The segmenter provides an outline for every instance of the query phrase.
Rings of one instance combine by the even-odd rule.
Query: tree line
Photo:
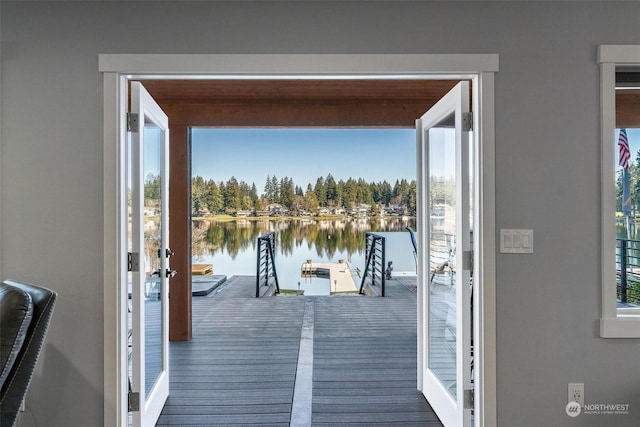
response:
[[[315,185],[307,184],[306,188],[296,185],[290,176],[278,179],[276,175],[267,175],[263,189],[260,195],[254,182],[250,185],[246,182],[232,177],[225,182],[221,181],[217,182],[212,179],[206,180],[200,176],[192,177],[192,212],[207,210],[212,213],[232,213],[242,210],[250,210],[263,211],[271,204],[277,203],[294,213],[302,211],[317,213],[320,207],[339,208],[349,209],[364,204],[374,206],[387,206],[395,204],[404,206],[410,215],[415,215],[416,207],[416,181],[397,180],[393,186],[388,181],[376,182],[367,182],[361,178],[336,181],[330,173],[325,177],[318,177]]]

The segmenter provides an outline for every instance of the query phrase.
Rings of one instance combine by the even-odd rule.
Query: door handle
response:
[[[177,273],[177,271],[175,270],[166,269],[165,272],[165,276],[166,278],[170,278],[174,277]],[[150,273],[149,277],[160,277],[161,272],[159,269]]]
[[[169,248],[166,248],[165,251],[164,255],[167,259],[168,258],[172,256],[176,254]],[[160,249],[158,249],[158,257],[162,257],[162,250]]]

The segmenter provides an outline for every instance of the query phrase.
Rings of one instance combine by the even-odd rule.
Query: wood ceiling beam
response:
[[[170,119],[170,123],[198,127],[390,127],[413,128],[416,120],[431,106],[424,102],[372,101],[326,101],[270,102],[266,101],[246,102],[180,103],[159,101],[159,103]]]
[[[616,128],[640,128],[640,89],[629,89],[627,90],[620,90],[616,91]]]
[[[286,127],[414,127],[415,121],[459,81],[452,80],[144,80],[143,84],[169,116],[172,123],[201,127],[235,126],[240,127],[261,127],[265,126]]]

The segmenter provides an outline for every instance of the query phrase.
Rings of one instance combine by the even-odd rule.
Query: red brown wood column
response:
[[[169,291],[169,340],[174,341],[186,341],[192,338],[192,310],[191,255],[190,194],[190,175],[189,159],[190,143],[188,134],[189,130],[187,125],[172,124],[169,115],[170,137],[169,205],[169,244],[175,255],[170,258],[170,267],[178,273],[170,280]]]

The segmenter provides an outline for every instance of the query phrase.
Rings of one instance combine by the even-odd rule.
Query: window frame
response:
[[[616,146],[615,142],[616,126],[615,73],[617,67],[625,67],[640,66],[640,45],[599,45],[597,53],[597,61],[600,67],[601,141],[601,220],[602,308],[600,322],[600,337],[605,338],[640,338],[640,308],[617,308],[617,297],[615,252],[616,248],[615,243],[616,232],[615,217],[615,205],[616,201],[615,186],[615,158]]]

